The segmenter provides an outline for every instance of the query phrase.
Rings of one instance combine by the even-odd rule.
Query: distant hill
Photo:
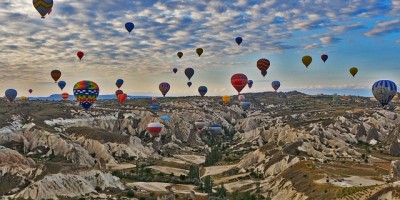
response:
[[[28,99],[33,100],[42,100],[57,101],[61,101],[62,99],[61,95],[59,94],[53,94],[48,97],[31,97]],[[97,99],[99,100],[103,100],[116,99],[116,98],[115,94],[111,94],[107,95],[99,95]],[[127,96],[132,99],[136,99],[151,98],[150,96]],[[74,95],[69,95],[69,100],[73,100],[75,99]]]

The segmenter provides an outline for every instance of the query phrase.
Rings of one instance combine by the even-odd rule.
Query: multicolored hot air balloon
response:
[[[303,57],[302,60],[303,63],[306,67],[307,69],[310,64],[311,64],[312,60],[312,57],[307,55]]]
[[[185,72],[185,74],[189,80],[192,78],[195,72],[193,68],[186,68],[184,74]]]
[[[221,133],[222,129],[221,125],[217,124],[214,124],[210,126],[209,129],[212,134],[216,135]]]
[[[230,102],[231,98],[232,97],[226,95],[222,97],[222,101],[224,104],[228,104]]]
[[[322,56],[321,54],[321,58],[325,64],[326,60],[327,62],[328,56],[329,55],[324,54]]]
[[[66,82],[64,81],[59,81],[58,84],[59,88],[62,90],[65,88],[66,84]]]
[[[264,78],[267,74],[267,71],[261,71],[261,74]]]
[[[118,95],[125,93],[121,90],[116,90],[115,94],[118,100]]]
[[[257,62],[257,68],[262,72],[267,71],[269,69],[270,65],[270,61],[268,59],[262,58],[264,59],[259,59]]]
[[[171,121],[169,117],[167,116],[161,116],[161,118],[168,122],[170,122]]]
[[[179,58],[180,60],[183,56],[183,52],[178,52],[177,55]]]
[[[201,48],[197,48],[196,50],[196,54],[197,53],[199,57],[203,54],[203,49]]]
[[[51,76],[55,82],[57,82],[61,76],[61,71],[57,70],[52,70],[50,74],[51,74]]]
[[[117,85],[118,89],[123,85],[124,81],[122,79],[118,79],[116,82],[116,87]]]
[[[239,94],[240,94],[240,93],[243,89],[243,88],[247,86],[248,82],[247,76],[243,74],[239,73],[238,74],[234,74],[231,78],[231,82],[232,86],[236,89]]]
[[[238,98],[239,101],[241,102],[241,101],[245,100],[245,96],[243,95],[239,95]]]
[[[245,111],[249,109],[251,105],[252,104],[248,101],[247,100],[240,102],[240,104],[241,108]]]
[[[397,87],[395,83],[389,80],[380,80],[376,82],[375,82],[372,87],[372,92],[375,98],[379,101],[382,106],[388,105],[393,98],[397,93]]]
[[[73,92],[76,99],[85,110],[88,110],[97,99],[97,98],[99,94],[99,88],[97,84],[95,82],[91,81],[84,80],[79,82],[78,82],[74,85]]]
[[[150,107],[150,108],[152,111],[156,111],[160,109],[159,104],[155,102],[153,102]]]
[[[159,89],[163,95],[165,98],[165,96],[168,92],[170,89],[170,84],[166,82],[163,82],[159,84]]]
[[[351,67],[349,71],[350,73],[353,77],[358,73],[358,69],[356,67],[352,67],[352,69]]]
[[[199,94],[203,97],[204,97],[208,90],[206,86],[200,86],[198,89]]]
[[[236,37],[236,39],[235,40],[238,45],[240,45],[242,43],[243,39],[242,37]]]
[[[198,130],[202,130],[206,125],[205,121],[204,121],[201,119],[195,121],[195,126]]]
[[[130,35],[131,32],[134,28],[134,24],[131,22],[127,22],[125,25],[126,30],[129,32]]]
[[[83,58],[84,54],[82,51],[78,51],[77,54],[78,58],[81,60]]]
[[[188,87],[191,87],[192,86],[192,82],[187,82]]]
[[[14,89],[8,89],[5,91],[5,95],[7,99],[11,102],[17,97],[17,91]]]
[[[272,87],[275,91],[275,92],[279,89],[280,85],[281,85],[279,81],[273,81],[271,85],[272,85]]]
[[[121,104],[123,104],[127,98],[129,96],[125,93],[121,94],[120,93],[117,97],[117,98]]]
[[[253,85],[253,81],[251,80],[249,80],[248,83],[248,87],[251,89]]]
[[[147,127],[147,131],[154,137],[158,137],[161,131],[162,131],[163,125],[158,122],[151,122],[153,123],[149,123]]]
[[[69,94],[67,93],[62,93],[61,96],[64,101],[65,101],[69,98]]]
[[[45,18],[46,13],[47,14],[50,14],[51,11],[53,6],[53,0],[33,0],[33,5],[35,8],[39,13],[42,17],[40,18]]]
[[[31,89],[28,90],[30,94],[34,91]]]
[[[178,70],[177,68],[173,68],[173,72],[176,74]]]

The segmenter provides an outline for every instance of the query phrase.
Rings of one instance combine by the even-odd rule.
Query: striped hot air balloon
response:
[[[151,122],[153,123],[149,123],[147,127],[147,131],[154,137],[158,137],[161,131],[162,131],[163,125],[158,122]]]
[[[45,18],[45,15],[50,13],[52,10],[53,4],[53,0],[33,0],[33,5],[35,8],[39,13],[42,17],[40,18]]]
[[[85,81],[81,81],[75,84],[73,89],[74,95],[77,100],[80,104],[85,110],[88,110],[97,99],[97,98],[99,94],[99,88],[97,84],[95,82],[91,81],[83,80]]]
[[[239,93],[247,86],[248,82],[247,76],[245,74],[237,73],[239,74],[234,74],[231,78],[231,83],[232,85],[237,91]]]
[[[210,126],[209,129],[212,134],[216,135],[221,133],[222,129],[221,125],[217,124],[214,124]]]
[[[65,101],[69,98],[69,94],[67,93],[62,93],[61,96],[64,101]]]
[[[168,92],[170,89],[170,84],[166,82],[163,82],[159,84],[159,89],[163,95],[165,98],[165,96]]]
[[[393,99],[397,92],[397,87],[395,83],[389,80],[380,80],[376,82],[375,82],[372,87],[372,91],[375,98],[379,101],[382,106],[388,105],[392,99]]]
[[[268,59],[262,58],[264,59],[259,59],[257,62],[257,67],[261,72],[266,71],[267,71],[270,66],[270,61]]]
[[[201,119],[195,121],[195,126],[198,130],[202,130],[206,125],[205,121],[204,121]]]

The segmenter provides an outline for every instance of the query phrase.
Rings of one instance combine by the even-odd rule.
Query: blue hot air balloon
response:
[[[250,80],[248,82],[248,86],[251,90],[252,85],[253,87],[253,82],[254,81]]]
[[[216,135],[221,133],[222,129],[221,125],[217,124],[214,124],[210,126],[209,129],[212,134]]]
[[[203,97],[204,97],[204,96],[207,92],[208,90],[206,86],[200,86],[198,89],[199,94]]]
[[[272,85],[272,86],[275,91],[275,92],[279,89],[280,85],[281,85],[279,81],[273,81],[271,85]]]
[[[59,88],[62,90],[65,88],[66,84],[66,82],[64,81],[59,81],[58,84]]]
[[[267,71],[265,70],[266,71],[261,71],[262,76],[265,77],[267,75]]]
[[[11,102],[17,97],[17,91],[14,89],[8,89],[5,91],[5,95],[7,99]]]
[[[173,72],[176,74],[178,70],[177,68],[173,68]]]
[[[125,25],[126,30],[130,33],[134,28],[134,24],[131,22],[127,22]]]
[[[192,86],[192,82],[187,82],[187,84],[190,88]]]
[[[122,79],[118,79],[116,82],[116,87],[117,85],[118,89],[123,85],[124,81]]]
[[[170,122],[171,121],[169,117],[167,116],[161,116],[161,118],[168,122]]]
[[[251,105],[251,103],[249,101],[245,100],[240,102],[241,108],[245,111],[249,109]]]
[[[160,109],[159,104],[154,102],[155,103],[152,103],[150,107],[152,111],[156,111]]]
[[[186,68],[185,70],[185,74],[189,80],[191,79],[194,74],[194,69],[192,68]]]
[[[238,45],[240,45],[241,44],[243,40],[242,37],[236,37],[236,39],[235,40]]]
[[[395,83],[389,80],[380,80],[376,82],[375,82],[372,87],[372,91],[375,98],[379,101],[382,106],[388,105],[395,95],[396,95],[397,91],[397,87]]]

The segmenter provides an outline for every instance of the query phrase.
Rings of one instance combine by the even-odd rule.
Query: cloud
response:
[[[396,40],[395,43],[400,44],[400,39],[398,40]]]
[[[400,30],[400,19],[395,19],[388,21],[380,22],[371,30],[365,33],[365,35],[370,37],[373,36],[378,36],[383,35],[394,32],[399,32]]]
[[[306,45],[302,48],[305,49],[314,49],[319,47],[319,44],[318,43],[314,43],[312,44]]]
[[[321,37],[320,40],[322,44],[328,44],[338,42],[340,41],[340,39],[335,37],[329,36],[323,36],[325,37]]]

